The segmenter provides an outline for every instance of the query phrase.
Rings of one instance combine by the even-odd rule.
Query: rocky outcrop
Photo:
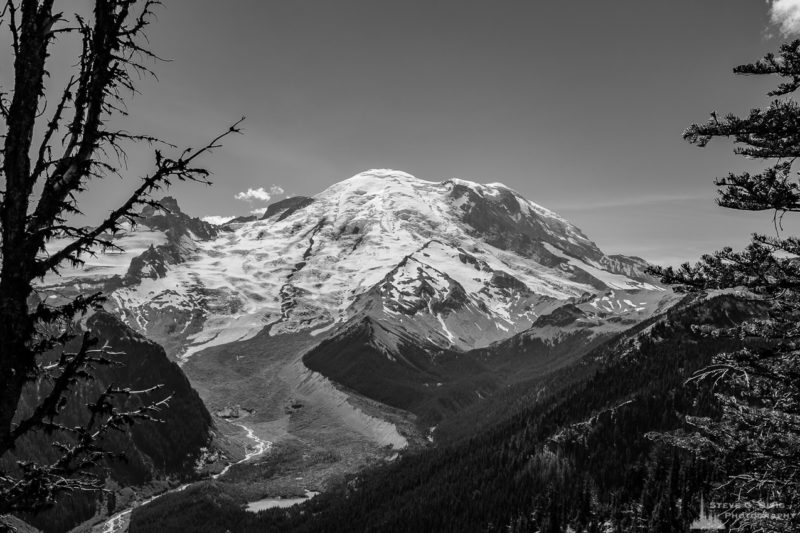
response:
[[[165,277],[169,266],[180,263],[193,252],[196,242],[209,240],[215,238],[219,231],[217,227],[198,218],[189,216],[181,211],[176,200],[172,197],[165,197],[159,201],[161,208],[147,206],[141,211],[140,224],[164,232],[167,242],[156,246],[152,245],[146,251],[132,259],[128,270],[122,282],[127,285],[136,284],[144,278],[156,279]]]
[[[313,203],[315,199],[302,196],[295,196],[284,199],[269,205],[261,220],[268,220],[274,218],[276,222],[281,221],[287,218],[297,211],[306,207]]]
[[[140,222],[148,227],[163,231],[176,240],[186,235],[192,236],[198,240],[208,240],[215,237],[218,233],[217,227],[196,217],[192,217],[182,212],[175,198],[168,196],[159,200],[160,208],[147,205],[142,209]]]

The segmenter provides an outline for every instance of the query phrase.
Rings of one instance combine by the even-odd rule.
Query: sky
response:
[[[196,216],[244,215],[288,195],[314,195],[332,184],[369,168],[395,168],[435,182],[455,177],[481,182],[502,182],[530,200],[554,210],[576,224],[607,253],[635,254],[655,263],[679,264],[726,245],[742,247],[752,232],[774,232],[771,213],[738,213],[715,206],[713,178],[738,170],[757,167],[733,154],[731,144],[718,140],[702,150],[683,141],[680,134],[691,123],[705,121],[711,111],[742,113],[770,102],[766,94],[776,80],[733,76],[732,68],[774,50],[800,28],[800,0],[606,0],[536,1],[410,0],[401,2],[384,0],[166,0],[148,33],[151,49],[167,60],[153,65],[157,78],[143,78],[127,103],[130,114],[121,124],[130,131],[152,133],[180,146],[199,146],[244,115],[244,135],[230,138],[202,163],[213,172],[214,186],[177,185],[171,191],[186,212]],[[123,199],[136,182],[111,178],[91,186],[81,199],[89,224]],[[75,44],[66,41],[54,49],[50,83],[55,91],[74,63]],[[130,148],[126,177],[142,176],[152,168],[151,150]],[[91,5],[87,0],[61,1],[66,12]],[[0,83],[9,84],[8,59],[0,60]],[[785,228],[792,232],[795,223],[787,218]],[[7,35],[0,43],[8,51]]]

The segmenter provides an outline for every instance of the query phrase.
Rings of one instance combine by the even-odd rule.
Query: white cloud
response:
[[[235,218],[235,216],[207,216],[202,218],[202,220],[208,223],[215,225],[221,225]]]
[[[252,202],[256,201],[263,202],[269,202],[273,196],[281,195],[285,192],[283,188],[277,185],[272,185],[267,191],[264,187],[250,188],[246,191],[240,192],[235,195],[235,199],[245,201]]]
[[[258,208],[250,211],[250,214],[261,216],[262,215],[266,212],[267,208],[268,207],[264,207],[262,208]]]
[[[237,193],[234,197],[238,200],[249,201],[261,201],[268,202],[271,198],[271,194],[262,187],[256,189],[250,188],[246,191]]]
[[[769,13],[772,24],[776,25],[783,37],[800,34],[800,0],[767,0],[769,7]]]

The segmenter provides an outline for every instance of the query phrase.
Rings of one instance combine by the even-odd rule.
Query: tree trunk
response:
[[[3,152],[3,172],[5,179],[5,193],[0,211],[0,220],[2,235],[2,277],[0,283],[0,375],[3,382],[3,393],[0,399],[0,456],[12,444],[9,439],[11,425],[27,375],[35,362],[29,347],[33,327],[26,302],[32,291],[32,272],[37,250],[31,244],[26,225],[32,184],[30,155],[39,99],[43,91],[44,66],[47,55],[47,34],[46,23],[51,17],[52,0],[45,0],[41,6],[36,1],[26,0],[21,5],[20,35],[14,66],[14,95],[6,117],[7,128]]]
[[[30,283],[24,279],[25,276],[16,273],[6,275],[10,266],[4,259],[4,273],[0,288],[0,360],[0,372],[3,394],[0,395],[0,456],[14,444],[10,440],[13,420],[26,379],[35,362],[28,343],[32,327],[28,312],[27,297],[30,291]]]

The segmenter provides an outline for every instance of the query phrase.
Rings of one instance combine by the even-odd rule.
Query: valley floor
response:
[[[224,436],[233,444],[240,445],[244,448],[244,456],[235,462],[230,462],[210,478],[216,480],[227,474],[231,467],[245,463],[255,459],[270,451],[272,443],[256,436],[252,429],[241,423],[235,423],[244,431],[244,437],[240,432],[237,436],[235,428],[231,427],[226,429],[234,432]],[[131,514],[134,508],[150,503],[166,495],[182,491],[189,487],[192,483],[186,483],[171,489],[158,493],[117,512],[106,519],[100,524],[91,527],[92,533],[122,533],[128,530]],[[219,421],[223,425],[232,425],[225,421]]]
[[[251,339],[209,348],[192,356],[182,368],[221,427],[229,423],[246,426],[255,438],[271,443],[269,452],[253,460],[232,467],[218,482],[236,484],[248,501],[271,497],[302,496],[307,491],[323,491],[333,481],[375,463],[391,459],[402,449],[424,446],[427,442],[416,428],[414,415],[388,407],[338,387],[325,377],[306,368],[302,361],[303,354],[320,340],[307,332],[272,336],[263,332]]]

